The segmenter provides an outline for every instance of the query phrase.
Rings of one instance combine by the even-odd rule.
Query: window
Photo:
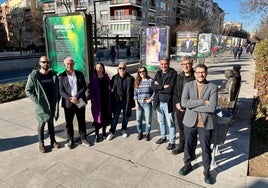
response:
[[[100,19],[105,20],[109,19],[108,18],[108,11],[107,10],[104,10],[100,11]]]
[[[116,15],[118,19],[123,19],[124,17],[124,10],[116,10]]]

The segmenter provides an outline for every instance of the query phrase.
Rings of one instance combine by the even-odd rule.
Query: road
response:
[[[10,71],[4,72],[0,72],[0,84],[13,82],[26,80],[29,74],[31,73],[32,69],[21,69],[23,70]]]

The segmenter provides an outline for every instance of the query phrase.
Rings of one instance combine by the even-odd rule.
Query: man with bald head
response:
[[[28,77],[27,83],[25,89],[25,93],[36,105],[35,111],[36,115],[36,119],[39,121],[38,128],[39,151],[44,154],[47,150],[44,144],[44,127],[47,122],[48,125],[48,129],[50,137],[51,145],[52,148],[59,148],[60,146],[55,139],[54,127],[53,118],[58,119],[58,105],[59,101],[58,82],[58,78],[56,72],[50,69],[50,59],[46,56],[40,56],[39,62],[40,68],[33,70]]]
[[[81,107],[80,103],[87,103],[87,101],[85,93],[87,88],[84,76],[82,72],[74,69],[75,63],[71,57],[64,58],[64,63],[66,70],[59,75],[59,90],[62,97],[62,106],[64,110],[66,125],[66,129],[68,140],[68,146],[71,150],[74,146],[74,130],[73,123],[74,116],[75,114],[78,122],[78,128],[82,143],[89,145],[89,143],[86,139],[86,132],[85,109],[85,105]]]

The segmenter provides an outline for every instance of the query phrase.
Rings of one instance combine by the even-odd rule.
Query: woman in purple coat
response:
[[[90,82],[90,87],[89,87],[91,103],[91,110],[94,122],[93,121],[93,126],[95,126],[96,142],[100,142],[102,139],[106,137],[106,127],[110,124],[111,118],[111,96],[110,79],[108,75],[109,74],[106,74],[104,65],[101,63],[97,63],[95,67],[93,75]],[[102,137],[99,136],[99,129],[102,128]]]

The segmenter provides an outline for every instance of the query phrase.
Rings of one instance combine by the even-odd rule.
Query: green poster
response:
[[[66,57],[72,57],[75,62],[75,69],[83,72],[88,82],[89,74],[89,68],[92,67],[93,61],[89,61],[91,60],[93,55],[90,53],[92,44],[92,37],[88,37],[90,36],[87,25],[86,15],[82,13],[79,14],[61,15],[51,15],[44,18],[45,22],[46,40],[47,48],[47,52],[49,57],[51,61],[51,65],[52,69],[58,72],[58,75],[65,70],[64,64],[63,62]]]

